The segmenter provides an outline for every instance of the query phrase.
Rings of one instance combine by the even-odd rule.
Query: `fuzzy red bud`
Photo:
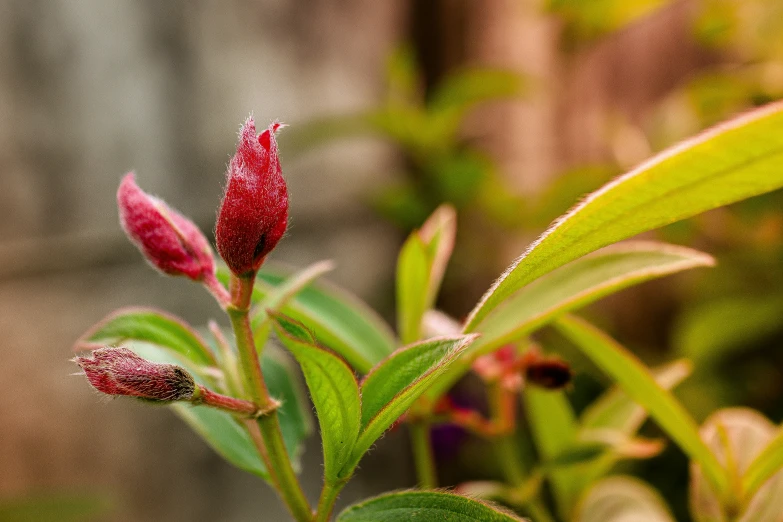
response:
[[[109,395],[121,395],[162,402],[167,402],[192,399],[196,389],[193,377],[186,371],[177,365],[154,363],[143,359],[127,348],[117,347],[105,347],[93,351],[90,357],[78,357],[74,360],[83,370],[90,384],[99,391]]]
[[[246,275],[257,271],[266,256],[276,245],[283,235],[287,227],[288,202],[287,187],[282,176],[276,140],[274,134],[282,125],[275,122],[260,135],[256,135],[255,124],[251,116],[241,128],[236,154],[230,160],[225,193],[218,215],[216,229],[216,240],[218,252],[235,275]]]
[[[136,183],[134,173],[128,173],[123,179],[118,189],[117,198],[121,225],[130,239],[134,242],[151,264],[163,272],[172,275],[183,275],[198,282],[214,272],[215,266],[211,248],[208,241],[195,224],[168,206],[165,202],[142,191]]]

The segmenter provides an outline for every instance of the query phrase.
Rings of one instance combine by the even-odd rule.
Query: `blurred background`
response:
[[[291,227],[273,258],[298,266],[333,258],[338,266],[328,278],[358,294],[390,320],[393,316],[393,272],[398,245],[439,204],[448,200],[459,208],[459,237],[438,306],[461,318],[506,265],[555,218],[585,194],[654,153],[740,111],[783,97],[783,0],[375,0],[262,0],[200,1],[0,0],[0,354],[0,499],[96,494],[111,504],[103,520],[240,521],[260,512],[269,520],[287,519],[271,490],[254,477],[228,466],[169,412],[123,400],[106,401],[91,392],[68,359],[77,336],[110,311],[125,304],[163,307],[199,326],[220,313],[209,296],[193,284],[156,275],[123,236],[116,217],[115,191],[121,176],[133,168],[140,186],[168,201],[210,233],[239,124],[252,112],[260,126],[277,118],[291,125],[280,136],[282,161],[291,196]],[[642,285],[594,305],[586,313],[651,363],[684,356],[695,360],[696,373],[677,392],[700,421],[717,406],[749,405],[779,423],[783,408],[783,196],[778,192],[668,227],[653,237],[702,249],[718,257],[718,268]],[[339,505],[385,490],[412,486],[415,481],[404,429],[389,433],[367,458]],[[687,471],[684,457],[672,448],[662,458],[633,468],[661,489],[684,520]],[[446,472],[452,482],[493,474],[479,454],[447,453]],[[579,373],[571,398],[578,409],[606,385],[599,375],[573,361]],[[304,475],[308,494],[317,495],[320,478],[319,446],[314,438],[305,454]]]

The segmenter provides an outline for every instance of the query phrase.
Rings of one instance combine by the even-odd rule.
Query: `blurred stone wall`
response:
[[[378,95],[385,55],[397,39],[404,13],[400,2],[347,0],[178,1],[98,0],[3,0],[0,4],[0,349],[0,498],[32,491],[95,490],[113,495],[117,506],[109,520],[231,521],[288,519],[269,488],[253,477],[229,467],[165,408],[147,408],[127,400],[105,401],[92,392],[69,361],[71,344],[84,330],[114,308],[131,304],[160,306],[200,325],[220,313],[209,296],[191,283],[154,274],[124,238],[116,218],[115,189],[122,174],[134,168],[141,187],[162,197],[210,232],[239,125],[252,111],[260,126],[276,118],[293,125],[322,114],[343,112],[371,105]],[[291,230],[273,258],[301,266],[327,257],[339,265],[331,278],[373,302],[386,285],[394,257],[394,236],[363,206],[363,196],[394,158],[379,144],[352,142],[287,161],[282,149],[284,170],[291,195]],[[368,460],[384,472],[363,474],[347,489],[342,502],[382,490],[411,484],[408,460],[397,457],[405,437],[393,433]],[[315,438],[306,453],[307,494],[317,496],[320,477],[319,447]]]

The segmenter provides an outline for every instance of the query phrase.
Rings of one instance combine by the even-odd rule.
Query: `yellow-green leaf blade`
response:
[[[783,182],[783,103],[775,103],[738,117],[664,151],[633,170],[609,183],[591,195],[562,217],[518,258],[488,291],[467,319],[466,331],[473,331],[480,322],[509,295],[541,276],[567,263],[599,248],[646,231],[687,218],[710,209],[781,188]]]
[[[476,357],[491,352],[506,343],[517,340],[550,322],[553,318],[586,305],[604,296],[642,282],[696,267],[713,265],[714,261],[709,255],[687,248],[649,241],[631,241],[606,248],[568,264],[521,289],[492,312],[476,329],[482,335],[469,349],[464,357],[455,362],[443,378],[427,392],[427,397],[433,400],[444,393],[469,370],[472,362]]]
[[[725,492],[727,487],[727,479],[724,469],[699,435],[697,425],[691,416],[671,394],[657,383],[645,366],[632,354],[607,335],[587,322],[572,316],[565,316],[554,322],[554,326],[605,372],[634,400],[647,409],[650,415],[682,449],[692,459],[700,463],[705,474],[721,493]]]
[[[413,232],[406,241],[401,250],[398,258],[396,283],[397,291],[397,320],[399,333],[402,344],[409,344],[422,338],[422,320],[426,311],[432,308],[443,278],[447,264],[453,249],[456,232],[456,212],[450,205],[441,205],[430,217],[419,230]]]

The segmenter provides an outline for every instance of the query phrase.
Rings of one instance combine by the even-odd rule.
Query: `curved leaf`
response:
[[[727,478],[723,467],[715,456],[700,438],[696,424],[691,416],[674,396],[659,385],[641,361],[604,333],[585,321],[572,316],[566,316],[557,320],[554,325],[563,335],[569,339],[588,357],[605,372],[634,400],[647,409],[650,415],[680,447],[690,457],[701,464],[709,480],[723,495],[727,490]]]
[[[336,522],[406,522],[413,520],[424,522],[441,520],[452,522],[519,522],[523,520],[515,515],[480,501],[457,495],[443,492],[408,491],[387,494],[367,500],[346,509],[338,515]]]
[[[731,477],[730,483],[734,488],[741,487],[741,476],[755,464],[769,458],[765,451],[776,433],[776,426],[758,412],[747,408],[730,408],[717,411],[710,416],[701,427],[700,434],[719,460],[725,464]],[[702,470],[698,464],[692,462],[691,467],[690,500],[692,517],[698,522],[707,522],[737,520],[739,522],[777,522],[783,519],[783,505],[780,501],[783,490],[783,473],[779,465],[760,485],[760,489],[745,491],[744,498],[745,509],[740,512],[740,516],[730,515],[713,488],[703,480]],[[735,491],[737,497],[742,497],[743,493]]]
[[[180,319],[165,312],[150,308],[132,307],[117,310],[95,325],[76,342],[75,349],[80,350],[92,348],[96,345],[119,344],[128,341],[136,341],[153,344],[166,349],[199,366],[215,366],[215,361],[213,355],[202,338],[188,325]]]
[[[362,410],[361,420],[362,430],[355,447],[352,462],[354,466],[369,448],[411,405],[435,380],[439,378],[448,366],[476,336],[462,336],[435,338],[398,349],[390,356],[375,367],[365,378],[361,384]]]
[[[329,351],[313,343],[312,339],[300,323],[296,323],[281,315],[274,315],[276,333],[281,341],[297,360],[302,368],[318,417],[321,430],[324,458],[325,478],[332,480],[340,478],[340,472],[349,459],[359,433],[360,423],[361,402],[358,384],[350,367],[340,358]]]
[[[266,480],[270,478],[263,463],[259,457],[254,444],[242,425],[231,415],[223,411],[203,406],[174,403],[171,408],[219,454],[234,466],[262,477]],[[299,456],[303,448],[304,441],[311,431],[309,418],[302,400],[301,394],[297,392],[295,377],[285,364],[277,360],[272,350],[266,349],[263,355],[262,366],[270,394],[281,401],[282,405],[278,411],[283,437],[294,465],[298,467]],[[167,351],[150,344],[135,342],[128,346],[139,355],[153,362],[163,363],[182,364]],[[186,363],[182,365],[190,371],[197,383],[205,384],[200,375]]]
[[[516,291],[545,274],[594,250],[641,233],[690,217],[710,209],[781,188],[783,184],[783,103],[774,103],[738,117],[664,151],[628,173],[614,180],[589,196],[563,216],[528,248],[491,287],[471,313],[466,323],[466,331],[475,331],[488,314]]]
[[[517,340],[541,327],[559,315],[586,305],[604,296],[635,284],[699,266],[710,266],[715,262],[709,255],[690,249],[656,242],[634,241],[611,246],[573,262],[543,277],[519,291],[497,308],[479,325],[478,330],[482,335],[468,350],[465,357],[456,362],[448,372],[426,395],[431,399],[442,395],[465,374],[476,357],[488,353],[509,342]]]
[[[631,522],[635,521],[654,522],[676,522],[660,495],[647,484],[635,478],[624,476],[615,476],[602,480],[594,485],[586,495],[579,505],[575,522]]]

